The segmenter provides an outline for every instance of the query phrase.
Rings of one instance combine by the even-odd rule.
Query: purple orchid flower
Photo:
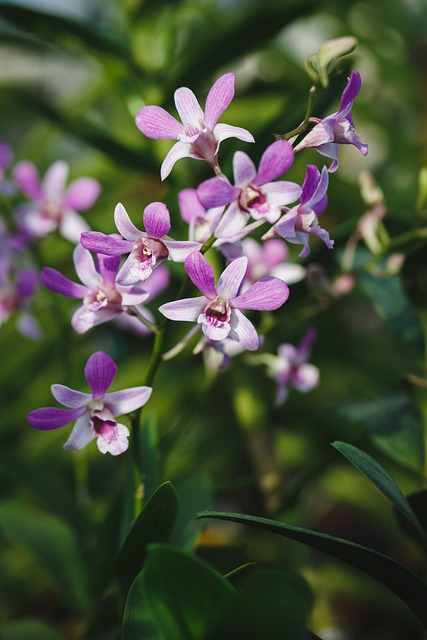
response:
[[[7,143],[0,140],[0,186],[3,181],[4,177],[4,171],[9,165],[12,161],[13,157],[13,152],[11,147]]]
[[[197,322],[201,327],[204,334],[210,340],[221,341],[228,337],[240,343],[245,349],[256,350],[259,345],[259,337],[252,323],[243,315],[242,310],[274,310],[282,306],[289,296],[289,290],[286,284],[277,278],[266,278],[259,281],[243,294],[237,295],[247,269],[247,257],[239,258],[226,267],[215,286],[213,269],[200,252],[193,252],[186,259],[185,268],[189,277],[203,295],[198,297],[179,300],[162,305],[158,310],[166,317],[173,320]]]
[[[279,235],[291,243],[304,245],[299,257],[306,258],[310,251],[309,244],[309,235],[315,235],[322,239],[329,249],[333,248],[334,243],[330,238],[328,232],[320,227],[317,216],[326,208],[327,202],[328,174],[325,166],[320,173],[317,167],[313,165],[308,165],[301,193],[300,204],[288,211],[272,228],[263,238],[266,239]]]
[[[155,268],[165,259],[179,262],[183,262],[189,253],[200,248],[201,244],[197,242],[183,241],[175,241],[167,235],[171,227],[169,212],[165,204],[158,202],[153,202],[144,209],[143,220],[146,231],[141,231],[134,226],[122,204],[116,206],[114,216],[116,225],[122,237],[115,235],[107,236],[99,232],[84,232],[81,237],[81,242],[84,247],[100,254],[115,256],[127,253],[131,253],[117,275],[117,282],[122,285],[129,285],[147,279]]]
[[[29,302],[36,292],[38,285],[38,275],[33,269],[25,268],[17,271],[13,283],[9,280],[9,270],[10,264],[6,262],[0,262],[0,326],[14,313],[18,313],[18,330],[26,337],[32,339],[36,339],[40,337],[40,329],[38,324],[31,312]]]
[[[181,190],[178,194],[178,203],[182,219],[189,224],[189,239],[193,241],[197,241],[202,243],[208,240],[214,232],[219,221],[224,211],[224,206],[207,209],[203,206],[198,197],[196,189],[188,188]]]
[[[67,297],[83,300],[83,305],[76,310],[71,321],[73,328],[79,333],[84,333],[94,326],[115,318],[124,313],[131,307],[139,305],[147,299],[150,294],[140,286],[122,286],[117,284],[115,280],[121,261],[119,256],[107,256],[99,254],[96,263],[90,252],[78,244],[74,251],[74,263],[77,274],[83,284],[73,282],[54,269],[47,267],[43,269],[41,279],[44,286]]]
[[[312,344],[316,337],[316,331],[309,329],[297,347],[287,343],[279,346],[278,354],[269,365],[270,373],[277,381],[276,403],[277,407],[281,405],[286,401],[289,385],[301,392],[306,392],[310,391],[318,385],[319,377],[319,369],[315,366],[306,362],[309,356]]]
[[[350,77],[347,85],[342,95],[340,107],[338,111],[322,119],[312,117],[309,120],[316,123],[313,128],[295,148],[295,152],[307,148],[315,148],[321,154],[334,160],[329,168],[329,172],[335,172],[339,166],[338,157],[338,144],[351,144],[357,147],[365,157],[368,152],[368,145],[361,142],[360,138],[355,134],[353,119],[351,113],[353,102],[360,90],[361,84],[361,78],[359,72],[353,71]]]
[[[305,275],[305,269],[300,265],[287,262],[288,256],[288,251],[286,243],[278,238],[272,238],[261,244],[252,238],[247,238],[241,241],[242,254],[248,258],[248,266],[245,278],[243,290],[247,288],[258,280],[262,278],[270,276],[279,278],[288,284],[293,284],[302,280]]]
[[[44,236],[58,228],[62,235],[69,240],[75,243],[79,242],[80,234],[90,228],[78,212],[85,211],[91,207],[97,199],[100,192],[100,185],[95,179],[84,177],[73,181],[66,189],[65,185],[67,180],[69,169],[68,165],[62,161],[55,162],[47,171],[42,182],[40,181],[37,169],[32,163],[25,161],[17,164],[13,170],[13,176],[21,191],[33,201],[18,211],[21,227],[34,237]]]
[[[118,455],[127,450],[128,446],[129,429],[124,425],[117,422],[114,417],[132,412],[146,404],[152,392],[152,388],[143,386],[107,393],[117,371],[117,367],[113,360],[106,353],[99,351],[90,356],[85,366],[84,373],[92,392],[84,393],[59,384],[52,385],[51,390],[54,397],[58,402],[69,408],[65,409],[50,407],[44,407],[30,412],[27,416],[27,420],[32,427],[42,430],[52,430],[76,421],[75,425],[63,449],[76,450],[81,449],[87,445],[96,437],[98,449],[102,453],[108,452],[112,455]]]
[[[204,113],[190,88],[182,87],[176,90],[174,96],[176,108],[182,121],[182,124],[162,108],[157,106],[147,106],[142,108],[136,116],[136,125],[147,137],[157,139],[174,139],[178,141],[168,153],[161,167],[161,179],[164,180],[169,174],[177,160],[187,157],[204,160],[213,168],[216,173],[220,173],[218,162],[218,151],[220,143],[227,138],[234,137],[247,142],[254,142],[253,136],[246,130],[242,128],[224,124],[217,124],[218,120],[230,103],[234,96],[235,84],[235,74],[227,73],[219,78],[214,84],[207,95]]]
[[[230,205],[217,226],[214,234],[219,238],[228,238],[234,236],[240,232],[247,222],[250,216],[261,223],[265,221],[273,223],[279,219],[282,207],[298,199],[301,192],[300,186],[295,183],[287,181],[270,182],[286,172],[294,162],[294,153],[289,141],[279,140],[269,146],[262,155],[258,171],[249,157],[241,151],[236,152],[233,159],[234,187],[227,180],[217,177],[210,179],[200,184],[196,192],[203,205],[209,208]]]

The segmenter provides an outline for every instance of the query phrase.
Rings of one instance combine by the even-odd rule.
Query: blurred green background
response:
[[[70,163],[71,178],[87,175],[100,180],[102,195],[86,217],[93,230],[114,232],[113,210],[120,200],[138,227],[144,206],[155,199],[166,202],[171,213],[173,238],[186,238],[176,199],[178,191],[211,176],[207,164],[181,159],[163,184],[158,171],[171,142],[146,139],[135,127],[134,116],[143,105],[157,104],[174,113],[173,92],[179,86],[190,86],[202,102],[213,81],[224,72],[236,72],[236,96],[221,121],[251,130],[257,142],[251,147],[230,139],[221,144],[220,157],[224,172],[229,174],[233,152],[241,147],[257,161],[275,133],[286,133],[303,120],[310,81],[304,61],[328,39],[351,34],[360,42],[354,53],[343,59],[337,73],[315,102],[314,115],[321,117],[337,110],[341,93],[352,68],[362,73],[362,89],[352,109],[357,133],[370,147],[366,159],[354,147],[340,148],[340,169],[330,177],[329,206],[321,220],[337,243],[332,253],[315,241],[306,265],[317,265],[331,282],[340,274],[344,246],[366,208],[359,191],[359,172],[369,170],[385,194],[387,213],[385,224],[391,236],[409,231],[421,222],[417,207],[419,170],[427,161],[427,4],[422,0],[357,1],[273,0],[125,0],[37,1],[0,3],[0,137],[14,148],[15,160],[32,160],[42,173],[58,158]],[[188,482],[202,483],[217,508],[279,518],[371,545],[420,569],[421,559],[410,541],[401,542],[398,527],[385,500],[329,446],[336,438],[363,446],[380,459],[408,493],[424,483],[424,389],[410,385],[405,374],[425,375],[421,300],[409,302],[398,276],[377,278],[361,269],[353,292],[338,299],[306,280],[292,287],[290,300],[280,311],[262,320],[266,351],[275,352],[281,342],[297,343],[310,325],[319,331],[311,359],[321,370],[320,386],[308,396],[292,392],[283,408],[274,408],[274,383],[243,354],[227,372],[211,379],[204,371],[203,358],[188,350],[161,368],[149,406],[156,424],[160,480],[170,480],[184,491]],[[94,446],[74,454],[62,450],[66,430],[41,433],[31,430],[24,417],[29,410],[51,404],[50,385],[58,382],[84,391],[83,365],[94,350],[106,350],[120,366],[114,389],[143,384],[152,344],[103,324],[81,337],[68,325],[74,303],[41,288],[33,305],[44,335],[34,343],[17,333],[14,317],[0,327],[1,477],[0,533],[4,547],[0,560],[0,620],[6,625],[5,640],[39,637],[25,630],[23,620],[39,620],[42,638],[81,638],[81,610],[86,608],[77,576],[64,582],[27,534],[31,521],[40,525],[40,540],[48,530],[61,548],[79,544],[87,564],[95,547],[82,522],[101,528],[105,515],[117,498],[128,473],[128,458],[101,457]],[[249,532],[212,525],[200,540],[201,551],[226,572],[244,559],[301,571],[317,594],[312,627],[325,640],[332,629],[340,630],[343,639],[417,639],[417,625],[405,607],[367,578],[303,547]],[[41,240],[36,254],[40,266],[52,266],[73,278],[72,245],[53,234]],[[302,182],[307,161],[322,166],[321,157],[312,150],[298,156],[286,179]],[[182,272],[181,265],[173,265],[171,288],[160,297],[158,304],[174,297]],[[186,329],[175,325],[167,346],[173,346]],[[356,259],[362,265],[368,255],[361,248]],[[424,248],[407,244],[402,251]]]

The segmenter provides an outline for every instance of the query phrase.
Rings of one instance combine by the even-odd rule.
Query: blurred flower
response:
[[[100,351],[90,356],[86,364],[84,372],[87,381],[91,389],[91,393],[84,393],[59,384],[52,385],[51,390],[54,398],[69,409],[49,407],[40,408],[30,412],[27,416],[27,420],[32,427],[42,430],[50,430],[62,427],[76,420],[76,422],[64,448],[74,450],[83,448],[96,438],[98,448],[101,453],[108,452],[113,455],[118,455],[127,450],[128,446],[129,429],[124,425],[116,422],[115,417],[131,412],[143,406],[148,401],[153,388],[141,386],[110,393],[107,392],[117,372],[117,367],[113,360],[104,352]]]
[[[338,159],[338,144],[351,144],[357,147],[363,155],[367,155],[368,151],[368,145],[361,142],[360,138],[355,134],[353,119],[351,113],[353,102],[360,90],[361,84],[361,78],[359,72],[353,71],[350,77],[347,85],[342,95],[340,106],[338,111],[322,119],[312,117],[309,120],[316,123],[312,129],[295,148],[296,152],[306,148],[315,148],[321,154],[333,160],[328,172],[335,172],[339,166]]]
[[[48,267],[44,268],[42,272],[42,283],[48,288],[67,297],[83,300],[83,305],[76,310],[71,321],[73,328],[79,333],[84,333],[94,326],[112,319],[127,311],[127,307],[135,307],[145,301],[151,295],[141,286],[126,286],[117,284],[115,280],[121,261],[119,256],[107,256],[99,254],[95,262],[90,252],[78,244],[74,251],[74,263],[77,274],[83,284],[73,282],[56,270]]]
[[[157,106],[147,106],[142,108],[136,116],[136,125],[147,137],[157,139],[174,139],[178,140],[167,155],[161,167],[161,179],[163,180],[168,176],[176,161],[182,158],[187,157],[204,160],[213,168],[216,173],[220,173],[217,156],[220,143],[225,139],[232,137],[248,142],[254,142],[253,136],[245,129],[224,124],[217,124],[218,120],[230,103],[234,96],[235,74],[227,73],[219,78],[213,85],[208,94],[203,112],[194,94],[189,88],[183,87],[176,90],[174,96],[176,108],[182,121],[182,124],[162,108]]]
[[[0,140],[0,189],[1,191],[1,186],[4,179],[5,170],[9,165],[12,161],[13,157],[13,152],[11,147],[6,143]]]
[[[18,313],[18,328],[21,333],[27,337],[33,339],[37,339],[40,335],[40,329],[29,307],[29,300],[36,292],[38,285],[38,275],[34,269],[23,268],[17,271],[14,282],[10,282],[9,266],[8,261],[0,261],[0,325],[4,323],[13,313]]]
[[[207,209],[203,206],[198,197],[196,189],[190,188],[182,189],[178,194],[178,203],[183,220],[189,224],[189,240],[203,243],[209,239],[214,232],[219,221],[224,211],[224,206]]]
[[[200,248],[200,243],[187,241],[176,241],[166,235],[171,228],[169,212],[165,204],[158,202],[153,202],[144,209],[143,220],[146,231],[141,231],[134,226],[122,204],[116,206],[114,216],[116,225],[122,237],[114,234],[108,236],[99,232],[87,232],[82,234],[81,242],[84,247],[99,254],[117,256],[126,253],[131,253],[117,275],[117,282],[123,285],[129,285],[147,279],[155,268],[165,259],[169,259],[173,261],[183,262],[189,253]]]
[[[78,212],[85,211],[91,207],[97,199],[100,192],[100,185],[96,180],[86,177],[80,178],[74,181],[66,188],[66,183],[69,171],[67,163],[60,161],[55,162],[47,171],[42,181],[40,181],[37,169],[31,162],[23,161],[14,166],[13,176],[18,186],[27,197],[31,199],[31,203],[23,205],[18,211],[18,220],[22,229],[35,237],[44,236],[58,228],[61,234],[69,240],[75,243],[79,242],[81,233],[90,229]]]
[[[227,180],[218,177],[212,178],[200,184],[197,190],[198,196],[203,205],[209,208],[230,205],[217,226],[214,234],[219,238],[228,238],[240,232],[250,217],[260,221],[276,222],[281,214],[281,207],[298,199],[301,192],[301,187],[295,183],[287,181],[270,182],[286,172],[294,162],[294,152],[289,142],[285,140],[278,140],[269,146],[262,155],[258,171],[248,155],[240,151],[236,152],[233,159],[234,187]]]
[[[247,238],[241,241],[242,255],[246,256],[248,260],[248,266],[243,287],[246,288],[260,279],[266,277],[271,276],[279,278],[288,284],[293,284],[302,280],[305,276],[305,270],[303,266],[287,262],[288,254],[288,249],[286,243],[278,238],[272,238],[261,244],[252,238]]]
[[[254,350],[259,347],[259,337],[253,325],[243,314],[241,310],[274,310],[282,306],[289,296],[289,290],[286,284],[277,278],[265,278],[256,283],[240,296],[238,292],[247,268],[247,257],[242,257],[230,263],[223,272],[215,286],[213,268],[199,252],[192,252],[185,261],[185,267],[188,275],[197,288],[202,292],[203,296],[179,300],[162,305],[158,310],[166,317],[173,320],[197,322],[208,339],[219,341],[230,338],[241,344],[245,349]]]
[[[319,226],[317,215],[325,210],[327,203],[328,173],[325,166],[320,173],[316,166],[308,165],[302,189],[300,204],[291,209],[264,235],[265,239],[278,235],[292,243],[304,245],[299,257],[306,258],[310,251],[309,244],[309,235],[316,235],[324,241],[328,249],[332,249],[334,243],[330,238],[328,232]]]

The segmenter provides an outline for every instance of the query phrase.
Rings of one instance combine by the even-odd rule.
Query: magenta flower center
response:
[[[121,308],[122,297],[120,293],[112,286],[102,281],[97,288],[90,289],[84,298],[83,303],[89,310],[94,311],[107,306]]]
[[[227,323],[230,319],[231,311],[227,301],[219,296],[213,300],[209,302],[204,311],[206,318],[214,322],[214,324],[221,323]]]
[[[105,437],[109,435],[112,437],[115,433],[116,428],[117,424],[115,420],[113,415],[110,410],[103,407],[102,401],[100,401],[100,405],[102,408],[99,409],[93,408],[90,415],[89,419],[91,427],[93,431],[96,435]]]
[[[136,262],[140,263],[141,267],[151,267],[157,264],[158,262],[167,258],[169,253],[165,245],[157,239],[151,238],[140,237],[134,244],[131,254]]]
[[[63,214],[63,208],[61,203],[52,201],[44,201],[41,206],[40,212],[42,216],[51,220],[58,221],[60,220]]]
[[[260,213],[264,213],[265,205],[267,201],[267,197],[260,189],[253,185],[249,184],[246,188],[242,189],[238,199],[239,206],[242,210],[247,211],[250,209],[257,209]]]

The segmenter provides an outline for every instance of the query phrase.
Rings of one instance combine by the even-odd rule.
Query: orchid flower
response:
[[[129,307],[133,307],[139,305],[147,299],[150,294],[140,286],[123,286],[116,284],[115,280],[120,264],[120,256],[112,256],[98,255],[96,263],[90,252],[78,244],[74,251],[74,263],[77,274],[83,284],[73,282],[54,269],[48,267],[43,269],[41,278],[44,286],[67,297],[83,300],[83,305],[76,310],[71,321],[73,328],[79,333],[84,333],[94,326],[117,317],[127,311]]]
[[[353,71],[350,77],[347,85],[342,95],[340,107],[338,111],[322,119],[312,117],[309,121],[317,123],[312,129],[295,148],[296,152],[306,148],[314,148],[321,154],[334,160],[329,168],[329,172],[335,172],[339,166],[338,157],[338,144],[351,144],[357,147],[365,157],[368,152],[368,145],[361,142],[360,138],[355,134],[353,118],[351,112],[353,102],[360,90],[361,84],[361,78],[359,72]]]
[[[210,90],[207,97],[204,112],[201,108],[194,93],[188,88],[182,87],[176,90],[174,95],[175,105],[181,119],[182,124],[160,106],[147,106],[142,108],[136,116],[136,124],[143,134],[150,138],[159,139],[171,139],[178,140],[167,155],[161,167],[161,179],[164,180],[169,174],[177,160],[185,157],[189,157],[206,161],[216,173],[220,173],[218,162],[218,151],[220,143],[227,138],[234,137],[247,142],[254,142],[253,136],[246,130],[242,128],[224,124],[217,124],[218,120],[230,103],[234,96],[235,84],[235,73],[226,73],[217,80]]]
[[[153,202],[145,208],[143,215],[145,231],[141,231],[134,226],[123,205],[119,203],[115,209],[114,217],[116,225],[122,237],[115,235],[108,236],[99,232],[87,232],[82,234],[81,242],[84,247],[97,253],[113,256],[117,256],[126,253],[130,254],[117,275],[117,282],[121,285],[127,285],[146,280],[152,272],[163,260],[168,259],[174,261],[183,262],[189,253],[200,248],[201,244],[197,242],[183,241],[175,241],[167,235],[171,227],[169,212],[165,204],[158,202]]]
[[[229,338],[239,342],[244,349],[255,350],[259,347],[259,337],[252,323],[243,315],[242,310],[274,310],[282,306],[289,296],[289,289],[283,281],[277,278],[265,278],[259,281],[243,294],[239,295],[239,290],[247,269],[247,257],[239,258],[228,265],[215,285],[213,269],[200,252],[193,252],[186,259],[185,268],[189,277],[203,295],[198,297],[179,300],[162,305],[158,310],[167,318],[173,320],[195,322],[200,325],[205,336],[210,340],[220,341]]]
[[[79,213],[92,207],[100,192],[100,184],[95,180],[88,177],[83,177],[74,181],[66,188],[66,183],[69,171],[68,165],[63,161],[58,161],[52,164],[41,182],[36,167],[30,162],[24,161],[17,164],[13,170],[13,177],[18,186],[27,197],[31,199],[30,203],[25,205],[18,211],[20,226],[34,237],[40,237],[58,229],[63,236],[74,243],[78,243],[82,232],[90,229]]]
[[[38,324],[30,310],[29,303],[30,298],[35,294],[38,286],[38,274],[32,269],[26,268],[18,270],[16,274],[14,283],[10,282],[9,277],[9,265],[8,261],[0,261],[0,327],[13,313],[18,312],[18,329],[22,334],[31,339],[37,339],[40,335],[40,329]]]
[[[251,216],[260,223],[267,221],[272,224],[279,219],[282,207],[298,199],[301,192],[300,186],[295,183],[287,181],[270,182],[286,172],[294,162],[294,152],[289,142],[285,140],[278,140],[270,145],[262,155],[258,171],[248,155],[240,151],[236,152],[233,159],[233,169],[235,186],[231,185],[227,180],[219,177],[212,178],[200,184],[197,190],[198,197],[204,206],[209,208],[230,205],[217,226],[215,232],[216,238],[228,238],[236,235],[241,231]]]
[[[330,238],[328,232],[320,227],[317,216],[326,208],[327,202],[328,174],[325,166],[320,174],[316,166],[308,164],[306,175],[303,183],[300,204],[289,210],[262,238],[267,239],[278,235],[291,243],[304,245],[299,257],[306,258],[310,251],[309,244],[309,235],[315,235],[322,239],[329,249],[333,248],[334,243]]]
[[[203,243],[207,241],[213,234],[220,219],[224,211],[224,206],[207,209],[203,206],[198,197],[196,189],[188,188],[181,190],[178,194],[178,203],[182,219],[189,224],[189,240],[196,241]]]
[[[115,420],[115,416],[129,413],[145,405],[152,392],[152,388],[144,386],[129,388],[124,390],[108,393],[107,392],[117,372],[117,367],[113,360],[106,353],[99,351],[90,356],[85,366],[84,372],[87,381],[91,389],[91,393],[84,393],[59,384],[52,385],[51,390],[54,397],[57,401],[68,408],[43,407],[30,412],[27,416],[27,420],[32,427],[42,430],[49,430],[56,429],[76,421],[70,436],[65,444],[63,449],[76,450],[81,449],[89,444],[96,437],[98,449],[102,453],[108,452],[112,455],[118,455],[127,450],[128,446],[129,429]]]
[[[261,278],[271,276],[279,278],[288,284],[293,284],[302,280],[305,275],[305,269],[302,265],[287,262],[288,254],[287,244],[278,238],[272,238],[261,244],[252,238],[247,238],[241,241],[242,250],[242,254],[248,258],[248,266],[244,283],[244,290]]]
[[[6,143],[0,140],[0,191],[3,191],[3,182],[5,173],[5,169],[9,166],[12,161],[13,157],[13,152],[11,147]]]

